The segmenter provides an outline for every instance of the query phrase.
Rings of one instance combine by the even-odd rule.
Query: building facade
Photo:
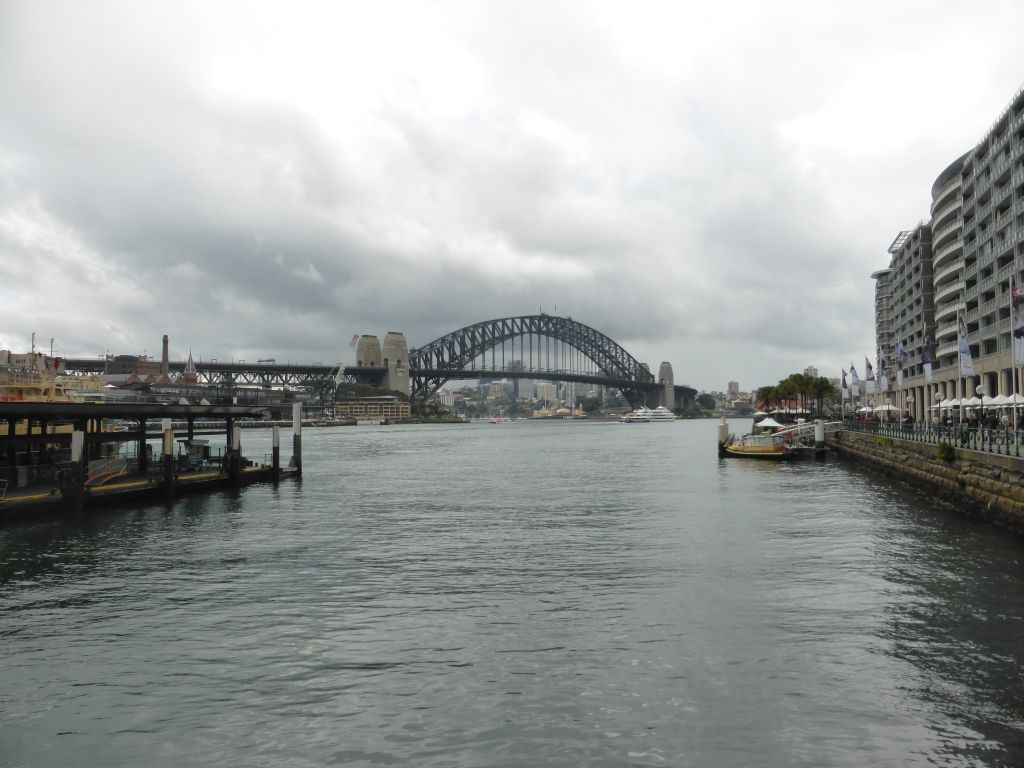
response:
[[[972,397],[980,385],[985,397],[1020,392],[1022,383],[1012,354],[1011,290],[1024,284],[1024,93],[1022,87],[974,148],[952,162],[936,179],[931,190],[930,220],[909,232],[901,232],[890,248],[890,265],[871,274],[875,281],[875,320],[879,357],[887,361],[891,382],[889,397],[919,420],[931,415],[928,408],[944,398]],[[965,328],[975,375],[960,376],[960,324]],[[901,342],[905,351],[902,381],[898,386],[896,372]],[[931,363],[930,377],[924,364]]]
[[[339,399],[335,406],[335,416],[340,417],[353,417],[357,419],[398,419],[410,417],[410,403],[393,396],[372,396],[359,398],[347,398]]]

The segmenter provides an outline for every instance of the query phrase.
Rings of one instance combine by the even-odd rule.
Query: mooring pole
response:
[[[293,404],[293,456],[292,461],[296,469],[298,478],[302,476],[302,457],[301,444],[302,422],[302,406],[300,402]]]
[[[275,483],[279,481],[280,477],[280,428],[277,424],[272,427],[272,476]]]
[[[173,447],[174,449],[174,432],[169,426],[170,420],[165,418],[164,423],[162,453],[163,451],[163,474],[165,495],[169,498],[173,497],[175,483],[174,460]]]
[[[77,515],[81,514],[83,498],[83,470],[82,459],[85,442],[85,433],[76,429],[72,434],[70,460],[67,473],[64,479],[62,490],[62,497],[65,513]]]
[[[18,487],[17,460],[16,427],[18,420],[10,416],[7,420],[7,471],[8,489],[14,489]]]
[[[233,426],[231,437],[231,451],[229,469],[233,483],[237,488],[241,483],[241,427],[237,424]]]

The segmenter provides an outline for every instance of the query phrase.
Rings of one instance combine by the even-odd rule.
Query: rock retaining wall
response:
[[[828,445],[841,456],[865,463],[893,477],[903,479],[921,488],[936,491],[940,501],[970,514],[976,514],[1024,534],[1024,459],[956,448],[953,461],[945,461],[936,457],[937,446],[900,439],[844,430],[829,436]]]

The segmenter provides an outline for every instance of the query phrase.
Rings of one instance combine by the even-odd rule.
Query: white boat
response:
[[[642,423],[676,421],[677,416],[663,406],[659,406],[653,410],[645,407],[641,407],[625,415],[621,419],[621,423]]]
[[[641,407],[633,411],[624,415],[621,419],[621,423],[648,423],[652,421],[652,411],[645,407]]]
[[[650,412],[650,421],[654,422],[673,421],[677,419],[676,415],[663,406],[659,406],[651,411]]]

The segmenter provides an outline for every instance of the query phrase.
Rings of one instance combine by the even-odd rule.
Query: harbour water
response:
[[[304,480],[100,512],[84,521],[23,524],[0,529],[0,760],[4,766],[565,766],[1004,766],[1024,764],[1024,542],[1007,532],[938,508],[932,497],[834,460],[780,465],[716,458],[714,421],[629,425],[576,421],[479,425],[308,429],[304,434]],[[251,456],[269,452],[269,432],[246,431],[243,449]]]

